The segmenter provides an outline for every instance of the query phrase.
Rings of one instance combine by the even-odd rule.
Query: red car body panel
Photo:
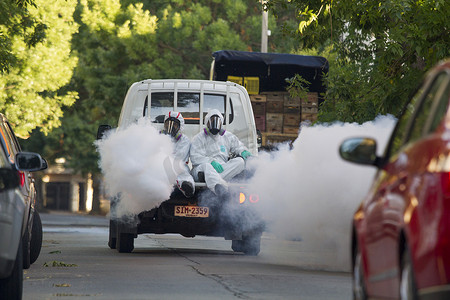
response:
[[[406,246],[410,251],[414,276],[419,298],[436,299],[450,299],[450,110],[447,104],[447,112],[442,120],[433,131],[419,139],[405,145],[399,152],[392,155],[389,160],[379,169],[371,189],[354,216],[354,238],[360,249],[366,290],[369,297],[391,299],[398,299],[400,295],[401,259],[402,251]],[[429,77],[444,72],[450,73],[450,62],[446,62],[435,69]],[[434,298],[437,294],[440,298]]]

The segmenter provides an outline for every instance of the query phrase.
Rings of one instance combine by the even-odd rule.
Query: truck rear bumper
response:
[[[121,233],[128,233],[136,235],[147,233],[163,234],[170,233],[177,233],[187,237],[193,237],[197,235],[223,237],[230,240],[241,239],[243,234],[250,232],[264,232],[265,224],[251,205],[247,205],[239,204],[239,195],[232,201],[224,201],[220,199],[205,186],[204,183],[196,183],[196,187],[200,187],[192,198],[187,198],[178,190],[174,191],[169,200],[164,201],[161,205],[150,210],[141,212],[132,219],[119,219],[111,220],[111,226],[115,227],[113,231],[113,236],[116,236],[116,230]],[[175,212],[176,208],[182,206],[208,207],[209,217],[181,216],[175,216]]]

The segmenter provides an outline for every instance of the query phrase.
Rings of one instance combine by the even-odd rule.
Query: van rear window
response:
[[[182,114],[186,124],[199,124],[200,99],[200,93],[178,93],[177,110]]]
[[[182,113],[184,119],[186,124],[199,124],[200,116],[199,118],[200,104],[200,93],[185,93],[181,92],[178,93],[177,106],[177,111]],[[170,92],[157,92],[151,94],[151,100],[150,117],[153,123],[163,123],[165,115],[170,111],[174,109],[174,94]],[[226,107],[225,102],[225,95],[211,94],[204,94],[203,107],[204,114],[203,119],[210,109],[218,109],[225,117],[225,111]],[[230,100],[230,111],[229,116],[230,124],[233,120],[233,110],[232,103]],[[147,98],[145,101],[144,115],[146,115],[148,104]]]
[[[157,123],[163,123],[165,115],[169,113],[169,111],[173,110],[174,102],[174,97],[173,93],[151,93],[151,104],[150,115],[152,122]],[[148,106],[148,100],[146,97],[144,112]]]

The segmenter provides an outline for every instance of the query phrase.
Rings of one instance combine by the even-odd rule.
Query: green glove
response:
[[[242,158],[245,160],[250,156],[251,156],[251,153],[249,151],[245,150],[241,153]]]
[[[221,164],[215,161],[212,161],[211,164],[218,173],[222,173],[224,170]]]

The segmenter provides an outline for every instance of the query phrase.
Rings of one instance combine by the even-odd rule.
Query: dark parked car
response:
[[[35,208],[36,198],[35,181],[30,171],[16,169],[17,172],[20,179],[20,188],[26,202],[26,217],[28,220],[23,239],[23,267],[27,269],[36,261],[40,253],[42,242],[42,224],[39,214]],[[14,166],[16,162],[16,155],[22,151],[19,142],[6,117],[2,114],[0,114],[0,141],[3,148],[10,163]],[[47,164],[45,160],[42,160],[43,164],[40,169],[32,170],[37,171],[47,168]]]
[[[450,299],[450,108],[450,59],[433,68],[428,74],[423,84],[407,105],[399,118],[383,156],[376,156],[376,141],[368,137],[348,139],[341,144],[340,153],[343,159],[361,164],[377,166],[378,171],[369,193],[356,212],[353,219],[352,248],[354,299]]]
[[[15,155],[15,165],[11,164],[7,156],[4,148],[0,146],[0,299],[4,299],[13,300],[22,298],[22,290],[24,259],[23,255],[25,254],[23,242],[27,240],[26,235],[30,227],[28,214],[30,210],[30,204],[21,191],[22,179],[20,172],[28,172],[40,170],[46,167],[46,162],[38,154],[29,152],[21,152]]]

